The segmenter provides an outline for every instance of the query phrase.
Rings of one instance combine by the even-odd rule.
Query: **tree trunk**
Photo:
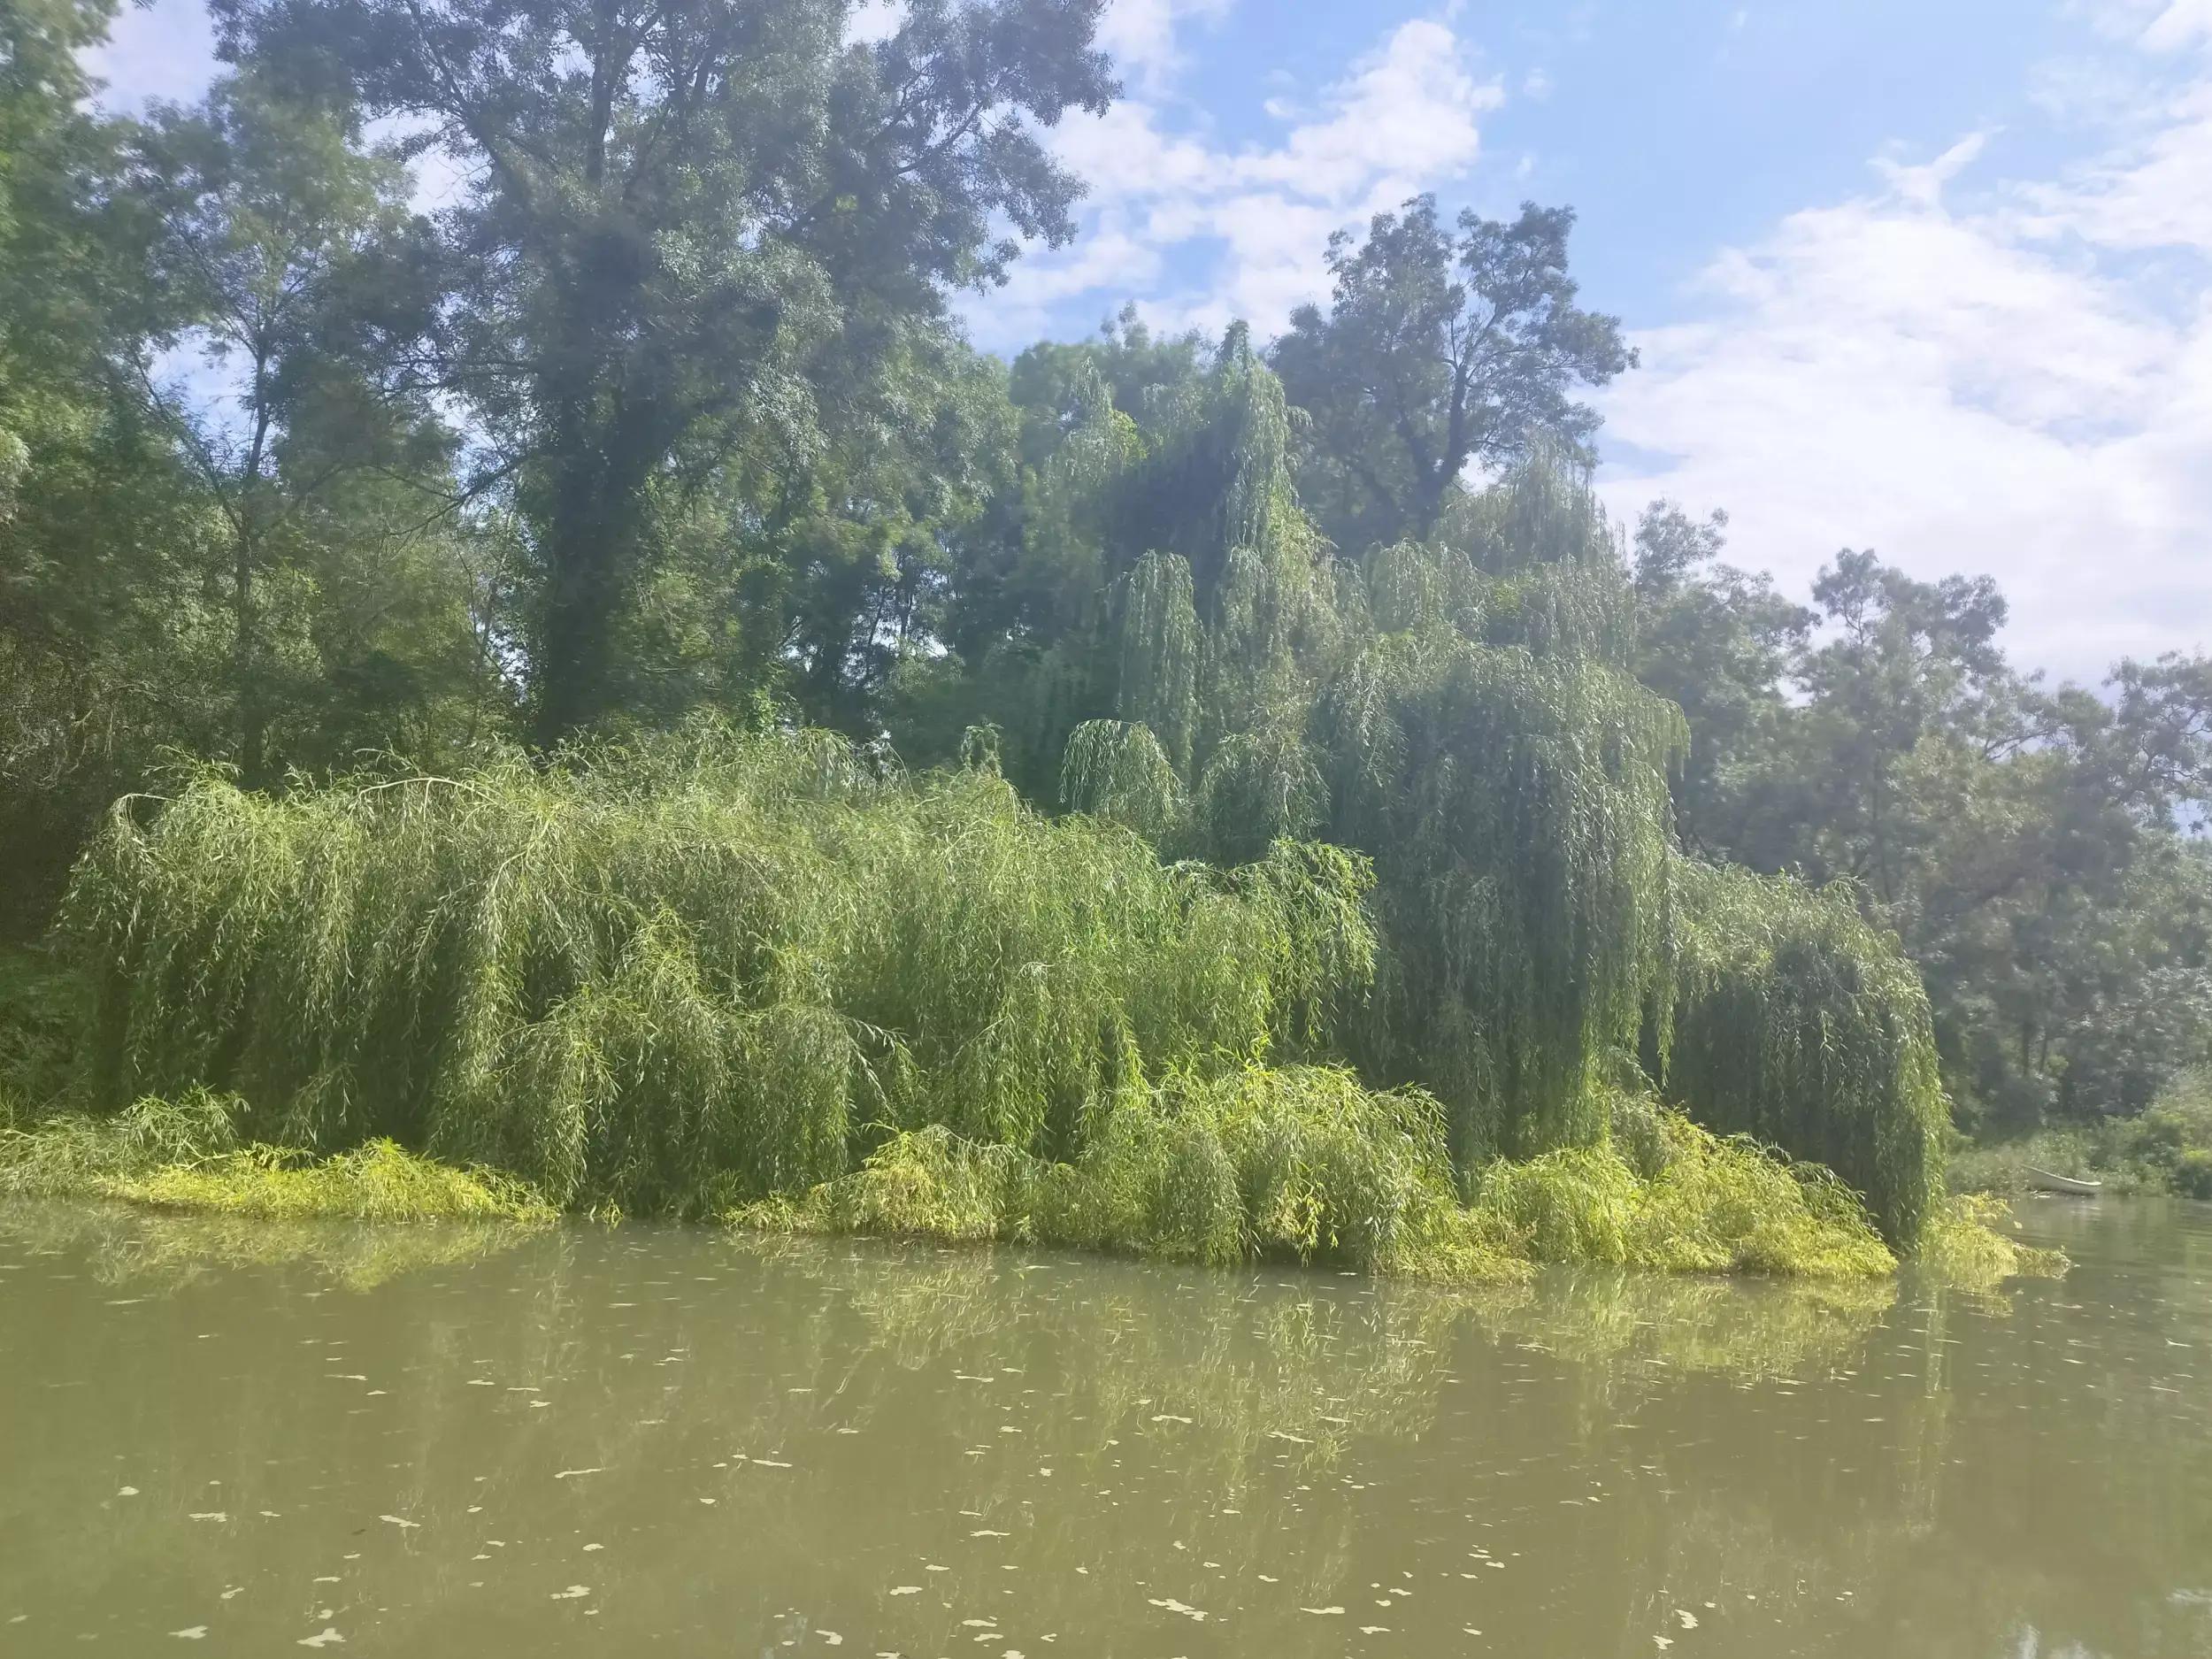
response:
[[[234,580],[234,646],[240,776],[243,787],[257,790],[266,786],[267,687],[264,681],[259,623],[256,610],[255,573],[263,470],[274,415],[268,373],[271,350],[265,342],[256,343],[251,392],[252,433],[238,481],[234,513],[235,541]]]
[[[542,546],[546,581],[532,664],[536,741],[549,749],[589,726],[606,713],[616,701],[614,627],[634,582],[639,557],[644,488],[653,465],[649,440],[634,423],[619,421],[565,457],[552,493],[553,510]]]
[[[237,540],[234,577],[234,673],[236,680],[240,781],[245,788],[257,790],[266,787],[266,688],[263,684],[253,580],[254,549],[250,533],[242,531]]]

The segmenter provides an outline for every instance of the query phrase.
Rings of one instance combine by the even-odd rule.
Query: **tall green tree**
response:
[[[1778,728],[1790,714],[1784,680],[1809,643],[1814,613],[1778,593],[1770,576],[1745,572],[1723,560],[1727,518],[1718,511],[1699,520],[1670,502],[1655,503],[1638,523],[1631,552],[1637,623],[1634,665],[1639,680],[1683,709],[1691,744],[1676,787],[1678,825],[1687,845],[1705,856],[1724,856],[1736,830],[1727,810],[1740,795],[1745,767],[1770,751]]]
[[[225,81],[204,107],[134,121],[99,115],[76,56],[105,27],[105,8],[8,8],[12,78],[0,89],[8,188],[0,250],[0,425],[12,488],[0,512],[0,864],[8,869],[0,926],[38,929],[83,834],[106,805],[183,754],[234,764],[252,781],[394,745],[433,761],[504,718],[496,598],[499,542],[468,518],[434,511],[449,490],[450,440],[421,403],[391,400],[362,369],[364,320],[392,303],[390,242],[406,223],[402,170],[365,152],[341,111],[305,106],[262,83]]]
[[[406,232],[405,170],[357,146],[343,114],[276,93],[266,82],[231,76],[220,81],[200,109],[162,111],[139,145],[144,191],[159,219],[152,256],[173,320],[167,338],[201,360],[200,374],[167,383],[143,371],[140,386],[212,496],[225,523],[231,616],[236,760],[248,787],[270,781],[269,735],[280,674],[268,586],[298,515],[346,478],[373,467],[392,475],[437,478],[446,471],[448,443],[419,396],[397,401],[365,395],[365,378],[344,354],[345,309],[371,278],[364,263]]]
[[[1639,676],[1685,708],[1692,741],[1677,797],[1686,837],[1709,856],[1854,887],[1867,918],[1895,932],[1928,985],[1947,1087],[1964,1119],[2023,1128],[2053,1117],[2141,1110],[2174,1071],[2202,1056],[2212,1033],[2212,956],[2207,954],[2207,849],[2186,833],[2202,816],[2212,710],[2204,664],[2180,658],[2119,665],[2104,697],[2068,685],[2053,690],[2014,672],[2001,648],[2004,598],[1988,578],[1919,580],[1864,552],[1846,552],[1819,575],[1809,610],[1720,561],[1722,520],[1697,521],[1663,503],[1644,518],[1636,542]]]
[[[1022,416],[1021,460],[1031,468],[1043,467],[1082,413],[1093,383],[1102,385],[1115,409],[1141,423],[1154,400],[1192,384],[1210,366],[1212,344],[1195,332],[1156,335],[1131,303],[1103,323],[1094,339],[1071,342],[1042,341],[1023,350],[1010,366],[1010,397]]]
[[[875,735],[887,687],[902,667],[939,655],[959,541],[998,497],[1013,493],[1015,423],[1000,365],[974,352],[949,328],[907,327],[876,351],[851,352],[841,340],[810,365],[809,380],[827,415],[818,442],[800,448],[769,426],[693,479],[679,474],[657,481],[649,504],[646,567],[636,598],[619,622],[618,673],[623,717],[648,726],[666,725],[697,709],[750,708],[765,697],[854,735]]]
[[[1579,308],[1566,252],[1573,211],[1526,204],[1509,223],[1463,211],[1453,227],[1440,220],[1434,196],[1424,195],[1372,219],[1363,243],[1340,231],[1329,241],[1330,307],[1301,306],[1269,356],[1291,402],[1311,417],[1299,470],[1302,495],[1326,533],[1348,551],[1433,534],[1449,500],[1464,488],[1470,465],[1494,465],[1525,454],[1532,442],[1578,444],[1596,428],[1596,412],[1571,397],[1579,386],[1602,386],[1636,361],[1614,318]]]
[[[218,0],[225,52],[342,92],[364,114],[413,123],[412,153],[443,152],[464,181],[431,252],[439,303],[390,358],[396,376],[464,401],[488,446],[488,476],[512,482],[537,574],[527,640],[535,731],[551,742],[608,713],[617,695],[617,631],[645,575],[654,488],[672,472],[705,467],[766,431],[799,451],[820,442],[825,416],[807,367],[827,341],[879,341],[941,318],[949,290],[1002,281],[1023,236],[1064,242],[1079,183],[1051,158],[1038,133],[1073,108],[1101,111],[1117,91],[1094,36],[1102,0],[916,0],[888,40],[848,44],[846,0]]]
[[[119,312],[141,311],[150,299],[130,258],[129,211],[113,192],[126,125],[103,118],[88,106],[95,88],[81,56],[104,39],[116,8],[112,0],[11,0],[0,12],[0,511],[16,497],[27,462],[25,426],[40,419],[31,401],[42,395],[80,402],[99,388],[96,359],[113,343]]]
[[[219,624],[203,600],[211,536],[203,493],[125,384],[164,306],[147,260],[151,217],[128,172],[129,125],[99,113],[81,56],[103,38],[115,8],[101,0],[12,0],[0,7],[0,931],[38,929],[87,826],[111,798],[134,784],[164,742],[198,749],[219,741]]]
[[[1142,445],[1157,442],[1163,411],[1190,393],[1214,362],[1211,346],[1195,333],[1156,336],[1129,305],[1086,341],[1035,342],[1014,358],[1004,387],[1016,425],[1014,471],[949,544],[942,643],[963,662],[1006,664],[1010,656],[1050,635],[1066,558],[1086,557],[1073,541],[1049,530],[1061,496],[1055,480],[1068,440]],[[942,679],[918,664],[907,688]]]

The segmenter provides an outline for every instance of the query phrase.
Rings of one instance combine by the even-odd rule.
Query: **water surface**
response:
[[[1839,1293],[1686,1279],[1556,1273],[1529,1290],[1467,1295],[1271,1267],[1233,1275],[1066,1256],[749,1240],[691,1230],[258,1228],[61,1206],[0,1208],[0,1653],[522,1655],[902,1655],[902,1659],[1401,1655],[2212,1655],[2212,1206],[2024,1203],[2025,1233],[2074,1255],[2071,1276],[1978,1296],[1906,1281]]]

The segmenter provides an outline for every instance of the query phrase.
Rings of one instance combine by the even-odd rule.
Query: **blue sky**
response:
[[[1026,260],[1008,289],[964,307],[978,342],[1009,352],[1041,335],[1078,336],[1130,299],[1159,326],[1215,328],[1242,315],[1265,337],[1299,301],[1324,296],[1325,236],[1419,190],[1495,215],[1528,198],[1578,210],[1574,262],[1587,303],[1622,316],[1645,362],[1606,393],[1602,488],[1622,519],[1658,495],[1732,513],[1732,557],[1800,590],[1839,546],[1870,546],[1917,574],[1992,572],[2013,602],[2012,649],[2022,661],[2093,681],[2116,657],[2212,648],[2212,0],[1583,0],[1567,4],[1256,0],[1111,0],[1104,28],[1128,94],[1107,118],[1065,123],[1053,142],[1093,186],[1077,245]],[[197,0],[160,0],[125,15],[99,64],[113,103],[192,96],[209,71]]]

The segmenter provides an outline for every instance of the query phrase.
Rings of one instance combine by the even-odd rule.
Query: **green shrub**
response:
[[[237,1130],[242,1102],[201,1089],[173,1102],[147,1096],[106,1118],[66,1113],[49,1117],[30,1129],[0,1130],[0,1195],[114,1199],[157,1209],[285,1220],[326,1217],[380,1221],[440,1218],[543,1221],[553,1213],[539,1196],[514,1179],[488,1171],[455,1169],[406,1152],[388,1141],[377,1141],[326,1159],[239,1141]]]
[[[2207,1196],[2205,1166],[2212,1158],[2212,1090],[2202,1077],[2190,1072],[2141,1116],[2047,1127],[2025,1139],[1963,1148],[1951,1160],[1950,1184],[1955,1191],[2016,1194],[2028,1189],[2027,1171],[2032,1167],[2062,1173],[2091,1172],[2115,1195],[2177,1193],[2189,1196]]]
[[[2212,1148],[2199,1147],[2186,1149],[2177,1156],[2173,1171],[2172,1180],[2175,1190],[2182,1195],[2197,1199],[2212,1200]]]
[[[2069,1264],[2063,1252],[2040,1249],[2020,1244],[2009,1237],[2009,1213],[2004,1202],[1990,1194],[1962,1194],[1949,1197],[1937,1207],[1923,1245],[1920,1259],[1946,1282],[1970,1289],[1990,1289],[2006,1278],[2020,1275],[2055,1277],[2063,1273]]]
[[[1525,1163],[1495,1162],[1482,1172],[1472,1204],[1457,1202],[1439,1102],[1416,1090],[1374,1094],[1340,1069],[1294,1067],[1174,1080],[1155,1094],[1122,1100],[1081,1159],[1059,1164],[962,1141],[940,1127],[901,1136],[879,1149],[861,1170],[803,1195],[739,1207],[732,1221],[768,1229],[889,1233],[958,1241],[999,1239],[1086,1247],[1217,1263],[1271,1256],[1446,1280],[1517,1279],[1539,1262],[1842,1278],[1882,1276],[1896,1264],[1855,1196],[1824,1171],[1793,1164],[1745,1141],[1722,1141],[1678,1116],[1639,1104],[1659,1150],[1655,1172],[1644,1177],[1612,1146],[1563,1148]]]
[[[899,1136],[879,1148],[858,1171],[790,1200],[740,1207],[733,1219],[755,1226],[922,1236],[956,1241],[1002,1237],[1223,1264],[1263,1256],[1433,1278],[1471,1279],[1514,1276],[1521,1267],[1499,1248],[1506,1237],[1457,1205],[1437,1102],[1416,1091],[1373,1094],[1340,1068],[1249,1068],[1212,1078],[1180,1073],[1158,1090],[1128,1094],[1116,1102],[1078,1160],[1057,1164],[962,1140],[940,1126]]]
[[[1642,1125],[1640,1147],[1566,1148],[1523,1164],[1494,1164],[1481,1178],[1475,1207],[1496,1217],[1517,1235],[1528,1254],[1540,1260],[1640,1266],[1672,1271],[1735,1271],[1831,1277],[1879,1276],[1896,1264],[1855,1194],[1824,1169],[1793,1163],[1746,1139],[1720,1139],[1680,1116],[1637,1105],[1615,1110]]]
[[[108,1195],[155,1209],[211,1212],[273,1220],[336,1218],[382,1222],[441,1219],[530,1221],[550,1219],[553,1211],[520,1183],[489,1171],[457,1170],[406,1152],[389,1141],[380,1140],[326,1159],[315,1160],[264,1147],[248,1148],[196,1164],[174,1164],[107,1183]]]
[[[11,1130],[0,1130],[0,1194],[63,1196],[106,1194],[115,1181],[172,1164],[193,1163],[232,1154],[241,1148],[236,1124],[243,1102],[208,1090],[193,1088],[173,1101],[144,1095],[120,1112],[103,1118],[72,1113],[53,1115]]]
[[[69,963],[43,949],[20,946],[0,946],[0,1125],[52,1108],[70,1085],[81,1047],[85,1016],[90,1002],[89,987]]]

